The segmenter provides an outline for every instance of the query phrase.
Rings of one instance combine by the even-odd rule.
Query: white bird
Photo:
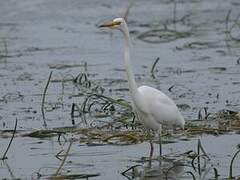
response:
[[[161,91],[151,87],[147,86],[143,86],[137,87],[137,86],[131,66],[130,61],[130,49],[131,45],[130,36],[127,24],[123,18],[116,18],[105,22],[98,27],[107,27],[120,30],[124,34],[125,44],[124,57],[125,67],[129,84],[130,95],[132,102],[133,108],[139,120],[147,129],[151,129],[157,131],[159,135],[160,158],[162,154],[161,141],[161,137],[162,125],[173,126],[179,126],[184,129],[185,121],[183,117],[179,111],[174,101]],[[153,151],[153,147],[151,143],[151,155]]]

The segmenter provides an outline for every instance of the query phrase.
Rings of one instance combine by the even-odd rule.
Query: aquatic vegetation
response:
[[[142,33],[137,36],[137,38],[145,42],[150,43],[164,43],[176,40],[176,39],[189,37],[192,34],[189,32],[182,32],[170,29],[154,29]]]
[[[0,159],[1,160],[3,160],[7,159],[7,153],[10,147],[16,132],[17,127],[17,123],[18,121],[16,118],[14,130],[13,131],[12,136],[6,149],[6,150],[3,155]]]

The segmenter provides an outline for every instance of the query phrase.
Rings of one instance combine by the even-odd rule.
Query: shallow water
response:
[[[122,98],[129,101],[126,78],[123,66],[122,55],[122,37],[120,33],[97,29],[97,24],[104,20],[121,15],[128,5],[128,1],[99,1],[95,0],[89,1],[72,0],[67,2],[62,0],[13,1],[0,1],[0,88],[0,130],[13,129],[16,117],[18,121],[18,130],[30,131],[34,129],[42,129],[43,125],[41,109],[42,96],[50,71],[53,71],[52,80],[63,79],[77,76],[80,72],[89,74],[88,78],[96,85],[100,85],[105,89],[103,94],[116,98]],[[239,89],[240,79],[240,66],[238,62],[240,51],[240,42],[233,39],[226,40],[226,16],[231,8],[230,19],[227,26],[231,27],[238,15],[240,6],[238,0],[225,1],[221,0],[205,1],[181,1],[177,2],[176,14],[177,20],[186,16],[183,22],[173,23],[174,7],[173,2],[153,0],[147,1],[141,0],[136,2],[130,10],[128,19],[133,41],[132,62],[138,85],[146,84],[160,89],[174,99],[178,105],[186,104],[190,107],[181,111],[187,120],[196,119],[201,108],[206,107],[211,114],[223,109],[229,109],[239,111],[240,103],[240,93]],[[68,160],[73,163],[66,163],[64,168],[72,172],[78,172],[101,173],[94,179],[112,179],[113,175],[117,179],[124,179],[121,173],[143,156],[148,157],[148,143],[124,146],[105,145],[92,147],[74,142]],[[39,168],[43,168],[42,175],[49,175],[55,172],[61,162],[54,156],[62,149],[66,149],[69,144],[59,145],[56,138],[40,139],[16,137],[8,153],[8,160],[1,164],[0,171],[1,178],[18,178],[29,179]],[[80,91],[70,82],[64,83],[64,89],[61,83],[51,82],[47,91],[45,116],[49,128],[67,126],[71,126],[71,103],[82,103],[84,97],[75,97]],[[213,156],[212,161],[216,166],[222,178],[228,175],[230,159],[237,149],[239,134],[229,134],[216,137],[205,135],[201,137],[203,145],[208,153]],[[147,43],[138,39],[138,35],[153,28],[162,29],[165,22],[169,28],[191,33],[189,36],[165,43]],[[166,154],[172,150],[183,153],[189,150],[196,149],[196,139],[194,138],[190,141],[180,141],[162,146]],[[0,138],[0,155],[4,152],[10,138]],[[151,77],[150,71],[153,63],[158,56],[160,59],[156,66],[155,79]],[[239,29],[235,28],[232,33],[235,39],[240,38]],[[76,118],[76,123],[80,122],[80,118]],[[7,48],[7,55],[4,49],[5,44]],[[236,174],[239,167],[235,167]],[[209,177],[214,177],[210,172]]]

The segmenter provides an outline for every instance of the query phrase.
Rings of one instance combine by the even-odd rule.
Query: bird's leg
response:
[[[154,149],[153,144],[153,142],[151,138],[149,142],[150,142],[150,160],[152,158]]]
[[[153,139],[151,137],[151,131],[150,130],[146,131],[148,132],[148,135],[150,139],[149,144],[150,142],[150,157],[149,155],[150,159],[152,158],[154,149],[153,144]]]
[[[149,163],[149,167],[151,167],[152,158],[154,149],[153,144],[153,142],[151,138],[149,142],[150,142],[150,150]]]
[[[150,142],[150,148],[149,161],[149,167],[151,167],[151,163],[154,149],[152,137],[151,139],[151,131],[149,130],[147,130],[148,137],[150,137],[149,144]]]
[[[162,126],[161,123],[158,130],[159,142],[159,150],[160,160],[162,156],[162,138],[161,140],[162,132]]]

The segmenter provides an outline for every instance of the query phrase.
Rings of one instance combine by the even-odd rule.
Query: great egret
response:
[[[147,86],[143,86],[137,87],[130,63],[130,50],[131,44],[129,31],[126,23],[123,18],[116,18],[105,22],[98,27],[107,27],[120,30],[124,34],[125,44],[124,57],[125,67],[129,84],[130,94],[133,106],[139,120],[147,129],[151,129],[157,131],[159,135],[160,157],[162,156],[161,139],[162,125],[179,126],[184,129],[185,121],[173,100],[166,95],[162,92],[154,88]],[[153,150],[152,143],[151,146],[151,154]]]

